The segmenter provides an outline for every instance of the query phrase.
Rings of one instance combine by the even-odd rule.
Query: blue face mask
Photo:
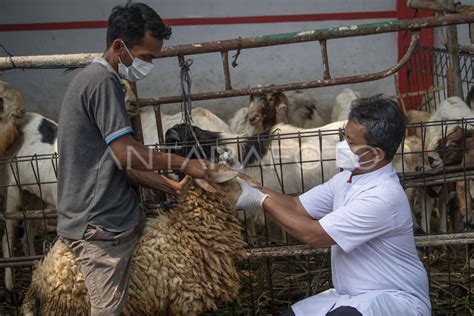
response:
[[[125,79],[133,82],[144,79],[152,70],[154,67],[153,63],[146,62],[138,58],[133,57],[129,50],[123,41],[122,42],[125,48],[133,60],[132,64],[129,66],[124,65],[119,56],[118,72],[122,79]]]

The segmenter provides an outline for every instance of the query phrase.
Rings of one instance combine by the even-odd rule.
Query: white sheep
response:
[[[331,121],[334,122],[345,120],[347,120],[350,112],[353,101],[360,99],[360,94],[348,88],[346,88],[336,96],[331,115]]]
[[[243,242],[242,227],[234,211],[236,201],[240,194],[240,187],[235,178],[239,172],[229,170],[222,166],[214,166],[211,184],[197,179],[175,206],[168,209],[157,209],[158,217],[147,219],[146,226],[134,253],[131,266],[128,301],[124,311],[124,315],[194,315],[217,308],[217,304],[222,301],[231,302],[237,297],[240,285],[235,262],[243,257],[245,243]],[[82,273],[71,252],[62,241],[58,240],[46,257],[37,266],[32,276],[32,280],[22,307],[22,314],[27,315],[72,315],[88,315],[90,307],[89,298]]]

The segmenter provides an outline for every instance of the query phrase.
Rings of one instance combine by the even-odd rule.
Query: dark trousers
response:
[[[362,316],[362,314],[356,309],[352,307],[348,306],[341,306],[327,313],[326,316]],[[290,308],[280,313],[280,316],[295,316],[295,315],[294,311]]]

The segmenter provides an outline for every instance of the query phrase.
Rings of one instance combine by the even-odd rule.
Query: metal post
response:
[[[457,96],[463,99],[462,83],[461,78],[461,74],[459,60],[459,47],[457,29],[457,25],[451,25],[447,27],[448,33],[448,50],[450,58],[450,66],[448,70],[448,96]],[[455,7],[454,0],[448,0],[445,7],[445,12],[449,14],[455,12]],[[452,85],[450,88],[450,83]]]

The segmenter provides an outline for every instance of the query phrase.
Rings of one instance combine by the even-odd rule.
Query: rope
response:
[[[182,115],[182,120],[186,126],[185,133],[186,135],[191,134],[202,157],[207,160],[208,158],[197,137],[195,133],[192,125],[193,121],[192,116],[192,97],[191,88],[192,84],[191,73],[190,68],[193,63],[192,59],[185,59],[183,54],[179,53],[178,57],[179,61],[180,71],[180,81],[182,97],[181,109]]]
[[[18,68],[22,70],[23,72],[24,70],[24,68],[21,68],[17,66],[14,62],[12,57],[14,57],[14,55],[8,51],[4,45],[2,44],[0,44],[0,48],[4,49],[3,50],[8,56],[11,63],[14,68],[18,69]]]
[[[236,54],[231,57],[233,57],[232,66],[234,68],[238,66],[237,60],[241,52],[241,42],[242,38],[240,36],[238,39],[238,48]]]

